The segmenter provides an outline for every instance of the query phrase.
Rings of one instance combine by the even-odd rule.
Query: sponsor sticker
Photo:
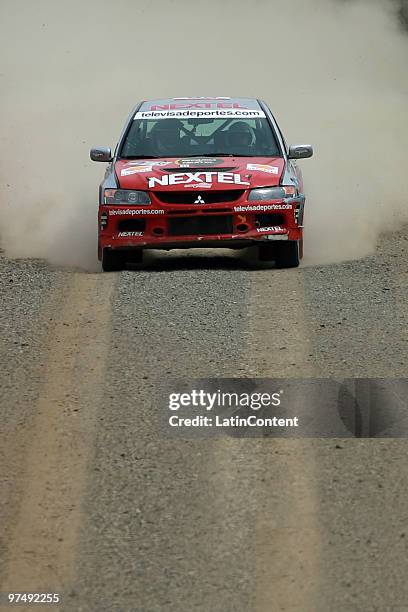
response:
[[[187,188],[195,188],[202,189],[200,188],[207,189],[213,188],[212,187],[212,183],[208,183],[202,182],[204,183],[192,184],[185,184],[184,187]]]
[[[271,174],[278,175],[279,173],[279,167],[267,165],[260,164],[248,163],[247,165],[247,169],[250,170],[263,172]]]
[[[151,159],[153,160],[133,160],[125,163],[128,166],[165,166],[170,164],[172,162],[165,160],[157,160]]]
[[[219,118],[234,117],[257,118],[264,118],[265,114],[263,111],[246,109],[230,108],[232,109],[208,109],[194,110],[196,109],[172,110],[138,111],[133,118],[136,120],[147,119],[188,118]]]
[[[243,180],[241,174],[229,172],[203,171],[197,172],[174,173],[170,175],[166,175],[162,177],[148,177],[148,185],[150,189],[158,185],[161,186],[167,186],[181,184],[187,186],[192,186],[196,184],[202,185],[204,183],[212,184],[215,181],[222,184],[226,184],[243,185],[248,186],[250,182]]]
[[[293,206],[292,204],[283,204],[276,203],[274,204],[268,204],[246,205],[238,206],[234,207],[234,212],[262,212],[270,210],[291,210]]]
[[[287,230],[284,228],[280,226],[268,226],[270,227],[265,227],[257,228],[257,232],[261,233],[264,232],[278,232],[287,233]]]
[[[248,110],[246,106],[242,106],[240,102],[214,100],[208,99],[202,99],[198,101],[186,100],[181,103],[180,102],[170,101],[167,102],[163,101],[150,105],[149,109],[150,111],[173,110],[188,110],[192,109],[196,110],[209,109],[227,109],[234,108]]]
[[[231,98],[229,97],[223,97],[220,96],[216,97],[178,97],[172,98],[175,100],[231,100]]]
[[[126,163],[126,168],[121,169],[121,176],[126,176],[138,173],[152,172],[154,167],[161,167],[169,165],[172,162],[168,161],[160,161],[150,160],[142,161],[136,160],[138,161],[131,161]]]
[[[150,166],[133,166],[128,168],[123,168],[121,171],[121,176],[127,176],[140,173],[152,172],[154,167]]]
[[[149,215],[160,215],[166,212],[162,209],[132,208],[125,209],[109,209],[109,215],[112,216],[124,216],[124,215],[128,216]]]
[[[223,159],[213,158],[206,158],[192,158],[178,159],[174,161],[175,165],[179,166],[182,168],[189,168],[197,166],[207,166],[205,165],[212,166],[217,165],[223,162]]]
[[[118,233],[118,237],[139,237],[144,235],[144,233],[143,232],[131,231],[126,231],[124,232],[120,232]]]

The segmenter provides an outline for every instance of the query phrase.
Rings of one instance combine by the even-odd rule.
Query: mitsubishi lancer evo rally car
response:
[[[303,214],[305,199],[301,172],[294,160],[313,156],[311,145],[287,146],[273,115],[265,103],[254,99],[220,97],[163,99],[140,103],[132,112],[123,130],[113,156],[109,147],[91,149],[91,160],[109,162],[100,190],[98,222],[98,256],[105,271],[121,270],[127,262],[142,262],[144,249],[166,249],[202,247],[241,248],[257,245],[259,261],[274,261],[279,268],[297,267],[303,254]]]

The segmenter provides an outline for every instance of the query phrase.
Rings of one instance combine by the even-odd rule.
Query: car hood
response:
[[[224,157],[220,156],[208,157],[204,156],[188,158],[161,158],[138,160],[120,160],[115,163],[115,171],[120,187],[124,189],[151,190],[156,191],[206,189],[220,190],[235,189],[246,189],[252,187],[274,186],[279,185],[285,164],[284,159],[279,157]]]

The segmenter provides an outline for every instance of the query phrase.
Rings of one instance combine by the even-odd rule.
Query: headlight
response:
[[[293,197],[297,195],[297,191],[295,187],[291,186],[275,186],[277,187],[257,188],[251,190],[249,195],[248,200],[253,201],[260,201],[278,199],[283,199]]]
[[[104,204],[115,205],[129,205],[150,204],[151,202],[150,198],[148,193],[143,191],[128,190],[114,189],[104,189]]]

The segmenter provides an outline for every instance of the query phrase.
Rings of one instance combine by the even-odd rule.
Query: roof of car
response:
[[[258,100],[250,98],[236,98],[219,96],[221,97],[180,97],[143,101],[138,111],[182,110],[183,109],[197,109],[238,108],[253,110],[261,110]]]

